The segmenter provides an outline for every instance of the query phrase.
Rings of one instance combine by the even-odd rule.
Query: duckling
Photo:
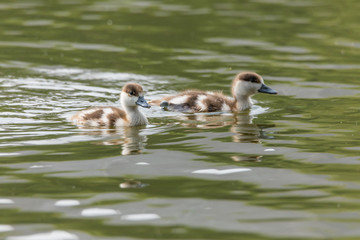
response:
[[[189,112],[207,112],[230,111],[240,111],[248,109],[252,106],[253,103],[251,97],[258,92],[272,94],[277,94],[277,92],[264,84],[264,80],[259,74],[252,72],[240,72],[234,79],[232,85],[232,92],[233,98],[225,96],[221,93],[217,92],[207,92],[196,90],[187,90],[172,96],[168,96],[158,100],[152,100],[149,104],[157,105],[170,111]]]
[[[122,106],[124,110],[114,107],[110,106],[106,107],[94,107],[87,109],[81,111],[72,116],[71,119],[76,125],[89,126],[99,127],[104,126],[108,127],[129,126],[145,125],[148,124],[148,121],[144,114],[139,111],[138,106],[146,108],[150,108],[150,106],[144,98],[144,94],[143,89],[139,84],[133,83],[127,83],[122,89],[120,97],[120,101]]]

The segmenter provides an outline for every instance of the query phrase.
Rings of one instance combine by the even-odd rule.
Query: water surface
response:
[[[36,0],[18,1],[3,0],[0,4],[0,209],[0,237],[5,240],[58,239],[274,239],[356,239],[360,238],[359,116],[360,33],[358,28],[360,3],[354,0],[338,1],[234,0],[164,1],[67,0],[47,1]],[[230,95],[230,82],[238,71],[255,71],[263,76],[267,84],[280,93],[276,96],[261,94],[254,96],[257,102],[251,110],[234,114],[185,114],[165,112],[156,107],[143,110],[151,123],[145,127],[110,129],[80,129],[68,122],[68,117],[76,111],[90,106],[107,105],[118,106],[121,87],[128,82],[136,82],[144,86],[148,100],[189,88],[219,90]]]

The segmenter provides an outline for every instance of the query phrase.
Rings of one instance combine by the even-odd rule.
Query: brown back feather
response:
[[[124,120],[124,121],[128,121],[128,119],[127,119],[125,111],[122,110],[118,108],[114,107],[108,107],[111,108],[113,112],[107,116],[108,120],[109,120],[109,124],[110,126],[114,126],[116,122],[116,120],[120,119],[120,118]]]
[[[104,113],[105,112],[101,109],[99,109],[95,111],[87,114],[84,114],[83,119],[86,120],[95,120],[101,118]]]

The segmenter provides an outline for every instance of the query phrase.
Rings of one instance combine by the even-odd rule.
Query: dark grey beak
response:
[[[151,107],[144,98],[143,96],[139,96],[138,100],[136,101],[136,105],[138,105],[145,108],[149,108]]]
[[[272,94],[277,94],[277,92],[266,85],[264,84],[262,84],[260,90],[259,88],[258,92]]]

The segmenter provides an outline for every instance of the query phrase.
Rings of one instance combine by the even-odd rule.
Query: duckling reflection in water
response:
[[[119,187],[123,189],[136,188],[142,188],[148,186],[148,184],[145,184],[138,180],[130,179],[128,179],[123,182],[119,184]]]
[[[151,108],[144,98],[144,93],[143,89],[139,84],[133,83],[127,83],[122,89],[120,100],[122,106],[124,110],[112,106],[106,107],[93,107],[79,112],[72,116],[71,119],[74,124],[82,126],[101,127],[105,126],[108,127],[133,126],[143,125],[147,125],[148,121],[145,115],[139,111],[138,106],[146,108]]]
[[[236,116],[228,114],[204,115],[206,114],[191,114],[185,115],[186,114],[177,116],[175,118],[181,120],[181,125],[183,126],[195,128],[206,129],[211,129],[218,128],[232,125],[237,122],[236,121]]]
[[[250,153],[247,153],[236,155],[231,156],[231,159],[236,162],[243,161],[260,162],[263,156],[257,153],[259,148],[259,144],[261,144],[261,139],[267,138],[266,134],[264,130],[269,127],[273,127],[273,125],[259,125],[253,122],[254,116],[245,111],[241,113],[227,114],[218,114],[214,115],[204,114],[184,114],[176,118],[181,120],[181,125],[187,127],[204,129],[229,128],[230,136],[224,132],[220,136],[227,139],[230,138],[232,142],[237,143],[251,143],[251,145],[245,145],[248,149],[254,147],[254,151],[250,150]]]
[[[244,143],[261,143],[260,136],[261,138],[261,130],[258,126],[258,125],[253,123],[253,116],[249,114],[243,113],[239,114],[237,114],[236,123],[231,126],[230,131],[235,134],[232,136],[233,142]]]
[[[254,116],[244,113],[237,115],[238,119],[236,123],[231,126],[230,131],[235,134],[231,137],[233,142],[242,143],[255,143],[260,144],[262,143],[261,139],[268,138],[265,133],[264,129],[271,127],[274,127],[274,125],[262,125],[254,124],[252,120],[253,120]],[[260,162],[262,159],[262,155],[254,154],[247,154],[230,156],[232,160],[238,162],[243,161]],[[254,149],[254,152],[257,152],[259,150]]]
[[[262,77],[256,73],[252,72],[242,72],[235,77],[232,84],[232,92],[233,98],[225,96],[221,93],[217,92],[208,92],[196,90],[188,90],[172,96],[168,96],[161,99],[151,101],[150,104],[157,105],[170,111],[189,112],[212,112],[235,111],[242,111],[250,108],[253,104],[251,96],[258,92],[272,94],[277,94],[277,92],[264,84],[264,81]]]
[[[249,155],[251,156],[245,155],[233,155],[235,156],[231,156],[231,159],[236,162],[245,162],[243,161],[250,162],[261,162],[262,156],[262,155],[257,156],[255,155]]]
[[[88,135],[98,135],[106,137],[103,141],[98,141],[94,144],[101,145],[121,145],[122,148],[121,153],[123,155],[134,155],[141,154],[143,149],[144,149],[147,141],[147,135],[141,134],[141,130],[145,128],[144,126],[135,126],[133,127],[125,127],[113,129],[108,129],[94,128],[94,131],[87,131],[79,134]],[[85,128],[88,129],[90,128]]]
[[[253,116],[246,112],[241,113],[221,114],[205,114],[201,113],[189,114],[184,114],[177,116],[173,116],[173,118],[180,120],[179,124],[186,127],[205,129],[210,129],[219,128],[223,127],[230,126],[230,131],[236,134],[236,138],[233,138],[234,142],[243,142],[260,143],[259,137],[260,135],[260,130],[257,125],[252,122]]]

